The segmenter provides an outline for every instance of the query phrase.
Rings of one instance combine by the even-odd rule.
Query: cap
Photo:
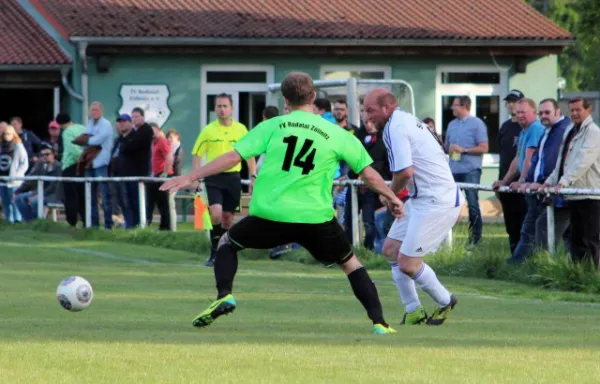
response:
[[[62,112],[64,113],[58,113],[55,119],[56,122],[60,125],[69,123],[71,120],[71,118],[69,114]]]
[[[127,121],[131,122],[132,120],[131,116],[128,114],[121,114],[121,115],[117,117],[116,121],[118,122],[123,121]]]
[[[60,128],[60,126],[58,122],[56,121],[52,121],[50,122],[48,127],[51,128]]]
[[[517,101],[523,98],[524,98],[524,94],[519,90],[513,89],[508,94],[503,100],[506,101]]]

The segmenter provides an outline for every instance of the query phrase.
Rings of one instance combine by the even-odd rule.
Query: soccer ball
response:
[[[56,294],[59,304],[65,309],[69,311],[76,312],[84,310],[91,304],[93,297],[93,292],[91,284],[84,278],[77,276],[71,276],[60,282]]]

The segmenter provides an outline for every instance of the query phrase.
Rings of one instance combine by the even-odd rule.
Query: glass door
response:
[[[502,121],[507,118],[507,114],[502,105],[500,91],[496,86],[478,85],[474,84],[470,85],[458,85],[446,86],[439,94],[439,109],[436,121],[436,127],[445,139],[445,135],[448,125],[454,118],[451,107],[455,97],[466,95],[470,97],[471,101],[471,115],[478,117],[486,124],[488,135],[489,153],[484,156],[484,163],[489,165],[497,162],[498,145],[497,140],[499,129]]]

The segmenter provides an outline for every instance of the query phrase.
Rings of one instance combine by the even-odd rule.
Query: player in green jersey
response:
[[[218,316],[232,312],[237,305],[231,293],[234,278],[238,265],[237,252],[245,248],[266,249],[293,242],[298,243],[306,249],[319,261],[325,264],[338,264],[348,277],[354,293],[366,310],[373,323],[373,333],[378,334],[395,333],[385,321],[377,290],[366,270],[354,255],[341,227],[335,219],[332,198],[333,177],[339,162],[344,161],[362,178],[369,187],[386,198],[390,203],[390,208],[397,218],[403,215],[403,206],[376,171],[370,167],[372,160],[362,145],[353,135],[342,128],[312,113],[312,104],[316,96],[312,79],[308,74],[296,72],[289,74],[281,84],[281,92],[292,113],[273,118],[258,125],[234,145],[235,150],[223,155],[189,174],[171,179],[161,186],[161,190],[177,190],[205,177],[221,172],[234,166],[242,160],[265,154],[263,165],[256,181],[250,207],[250,215],[235,224],[219,241],[214,269],[218,293],[217,300],[208,308],[194,319],[193,325],[199,327],[209,326]]]

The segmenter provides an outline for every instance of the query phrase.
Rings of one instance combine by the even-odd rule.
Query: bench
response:
[[[48,203],[47,205],[46,203],[46,208],[51,215],[52,221],[55,222],[57,221],[57,215],[59,210],[64,210],[64,205],[61,203]]]

